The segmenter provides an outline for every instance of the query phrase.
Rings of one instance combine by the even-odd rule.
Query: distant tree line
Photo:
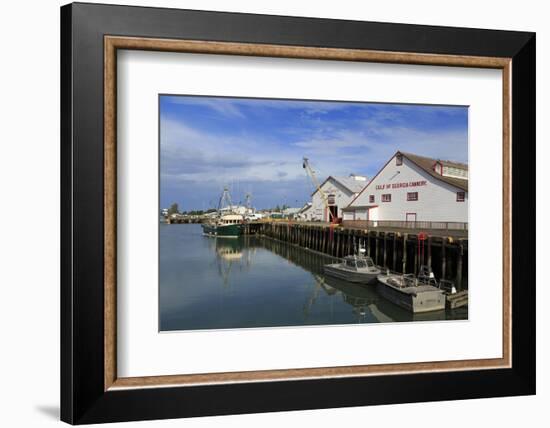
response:
[[[287,208],[291,208],[286,204],[281,205],[283,206],[278,205],[274,208],[267,209],[270,211],[277,212],[281,212],[287,209]]]
[[[205,211],[203,210],[199,210],[181,211],[180,213],[179,206],[177,203],[172,203],[169,208],[168,207],[167,213],[169,216],[174,214],[191,215],[202,215],[214,212],[217,210],[213,208],[212,208]]]
[[[189,215],[202,215],[214,212],[217,210],[215,209],[209,209],[205,211],[203,210],[198,210],[184,211],[180,214]]]

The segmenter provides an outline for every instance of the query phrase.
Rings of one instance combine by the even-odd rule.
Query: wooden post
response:
[[[432,263],[432,240],[431,236],[429,236],[427,242],[428,240],[427,251],[427,264],[431,269]]]
[[[447,237],[443,237],[442,239],[441,254],[441,279],[445,279],[446,275],[446,245]]]
[[[393,236],[393,248],[392,267],[393,271],[396,271],[397,253],[397,233],[394,233]]]
[[[457,291],[461,291],[463,287],[462,286],[462,276],[463,254],[463,250],[464,252],[463,243],[461,239],[459,242],[458,251],[457,268],[456,266],[457,271],[456,284]]]
[[[367,254],[370,258],[371,255],[370,240],[370,231],[367,231]]]
[[[317,229],[316,227],[312,227],[311,230],[311,248],[317,251],[317,240],[318,236],[317,233]]]
[[[322,251],[322,237],[320,229],[317,227],[315,227],[315,250],[318,251]]]
[[[417,234],[416,239],[417,248],[415,248],[414,255],[414,274],[416,277],[416,275],[418,271],[418,255],[419,241],[418,236]]]
[[[377,230],[375,237],[375,264],[378,264],[379,262],[379,233]]]
[[[387,232],[384,232],[384,243],[383,248],[384,246],[383,255],[383,266],[386,267],[387,267]]]
[[[402,273],[406,273],[407,259],[407,241],[408,235],[406,234],[404,234],[403,243],[403,249],[402,268]]]

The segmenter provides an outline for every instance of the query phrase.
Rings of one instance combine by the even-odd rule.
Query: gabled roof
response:
[[[468,179],[462,179],[445,176],[443,176],[434,171],[433,167],[435,163],[440,163],[445,166],[449,166],[467,170],[468,168],[467,164],[460,163],[446,160],[435,159],[404,152],[398,152],[396,154],[400,153],[401,154],[433,177],[439,180],[465,191],[468,191]]]
[[[312,203],[310,202],[306,202],[306,204],[300,209],[300,213],[306,212],[308,210],[312,208]]]
[[[439,159],[436,161],[440,163],[444,166],[448,167],[452,167],[465,170],[468,170],[468,164],[461,163],[453,161],[446,160],[442,160]]]
[[[357,180],[350,176],[346,177],[333,177],[333,178],[345,187],[350,190],[354,193],[358,193],[359,192],[368,184],[368,180]]]
[[[399,154],[406,158],[433,177],[437,179],[467,192],[468,190],[468,179],[460,179],[442,176],[434,171],[433,167],[436,162],[447,162],[447,165],[453,164],[453,166],[460,165],[468,165],[447,161],[442,161],[437,159],[425,157],[405,152],[398,151],[393,155],[389,159],[368,183],[355,197],[348,205],[349,208],[362,194],[389,163],[393,159]]]
[[[284,213],[282,214],[295,214],[301,211],[302,208],[290,207],[289,208],[285,208],[282,212]]]
[[[330,176],[319,186],[320,188],[331,179],[335,181],[352,193],[357,193],[361,191],[368,184],[369,180],[357,180],[350,176],[346,177],[338,176]],[[312,193],[312,197],[318,191],[317,189]]]

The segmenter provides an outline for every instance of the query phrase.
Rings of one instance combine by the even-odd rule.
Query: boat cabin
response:
[[[347,268],[356,269],[356,270],[361,269],[374,268],[375,266],[373,260],[369,257],[346,256],[343,262]]]
[[[225,215],[220,218],[219,222],[222,224],[239,224],[243,222],[243,217],[242,215],[232,214],[228,214],[230,215]]]

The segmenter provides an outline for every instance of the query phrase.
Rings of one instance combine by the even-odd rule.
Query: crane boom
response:
[[[303,157],[303,165],[302,165],[306,172],[310,177],[316,189],[320,194],[324,204],[329,216],[329,220],[331,223],[335,221],[333,214],[329,207],[328,198],[323,191],[318,181],[314,171],[310,166],[308,158]]]

